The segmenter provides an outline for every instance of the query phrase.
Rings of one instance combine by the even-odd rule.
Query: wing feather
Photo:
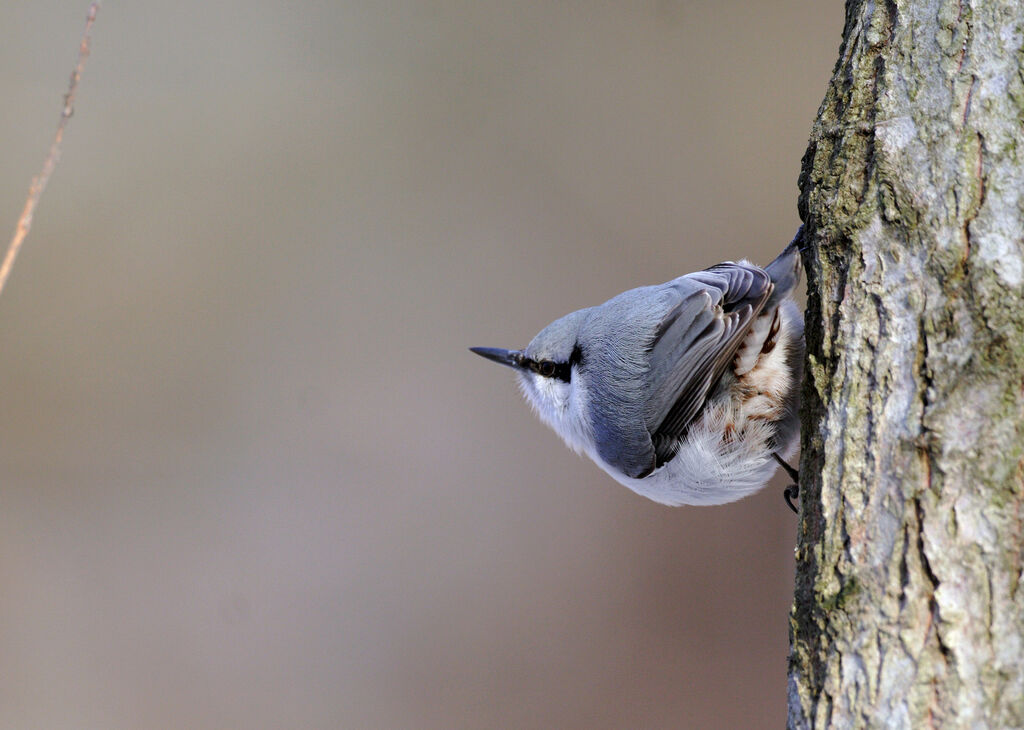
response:
[[[752,323],[770,297],[773,288],[769,276],[761,269],[750,264],[729,262],[680,278],[687,280],[687,286],[679,286],[680,294],[686,292],[664,317],[651,344],[648,375],[650,386],[645,418],[656,454],[658,467],[674,455],[676,445],[702,407],[707,396],[728,368]],[[693,292],[692,283],[701,284],[701,290]]]

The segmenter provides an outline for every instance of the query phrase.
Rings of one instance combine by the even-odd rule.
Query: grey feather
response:
[[[581,326],[581,340],[587,343],[580,364],[581,372],[605,372],[609,377],[589,380],[588,409],[595,447],[602,460],[627,474],[641,479],[656,467],[656,455],[648,430],[643,427],[647,385],[644,374],[647,370],[647,347],[657,334],[656,326],[671,309],[670,302],[657,291],[660,287],[644,287],[625,292],[591,311],[600,311],[601,317],[588,317]]]
[[[765,271],[746,263],[726,263],[680,278],[689,284],[698,283],[704,287],[704,297],[695,299],[703,302],[705,309],[692,319],[692,326],[685,328],[675,326],[675,322],[686,322],[687,318],[670,312],[664,321],[672,320],[671,324],[654,342],[649,354],[650,365],[647,379],[650,384],[645,419],[656,455],[656,466],[673,457],[675,446],[728,367],[755,317],[760,313],[772,292],[772,283]],[[678,279],[666,286],[677,285],[682,280]]]
[[[803,241],[804,228],[801,226],[794,238],[779,256],[764,268],[774,284],[774,290],[765,309],[772,309],[791,294],[800,281],[801,270],[800,245]]]

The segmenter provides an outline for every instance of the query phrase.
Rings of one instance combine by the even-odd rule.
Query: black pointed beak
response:
[[[494,362],[515,368],[521,367],[523,356],[520,351],[510,350],[501,348],[479,347],[470,347],[470,351]]]

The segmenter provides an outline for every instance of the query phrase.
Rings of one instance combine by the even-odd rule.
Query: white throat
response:
[[[572,450],[578,453],[590,453],[589,447],[594,440],[586,426],[585,411],[587,399],[586,389],[580,380],[577,368],[572,367],[571,382],[567,383],[557,378],[547,378],[532,372],[520,373],[519,381],[521,389],[526,399],[542,421],[554,430]]]

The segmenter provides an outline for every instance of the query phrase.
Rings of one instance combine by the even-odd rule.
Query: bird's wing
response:
[[[685,276],[668,285],[676,300],[660,323],[650,347],[648,378],[650,388],[644,416],[654,446],[657,466],[674,457],[676,444],[704,404],[705,399],[731,363],[752,322],[761,311],[773,291],[772,281],[765,271],[751,264],[727,262],[703,271]]]

